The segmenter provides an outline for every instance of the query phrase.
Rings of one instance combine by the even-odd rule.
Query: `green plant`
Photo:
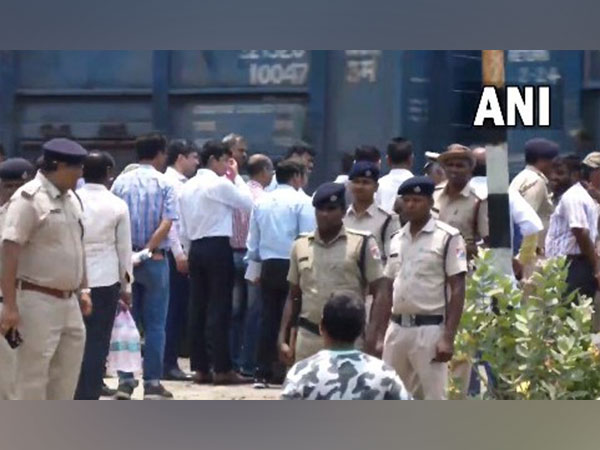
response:
[[[479,398],[507,399],[595,399],[600,397],[600,351],[591,341],[592,300],[572,294],[566,295],[566,281],[567,267],[564,257],[544,262],[539,271],[534,274],[532,290],[526,297],[514,280],[495,271],[492,262],[490,252],[484,250],[479,253],[474,274],[468,278],[465,307],[456,341],[456,353],[458,358],[465,358],[475,364],[481,379],[482,391]],[[481,360],[490,364],[494,380],[489,380],[483,366],[477,363]]]

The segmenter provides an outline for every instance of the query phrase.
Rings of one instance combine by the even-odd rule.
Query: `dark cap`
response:
[[[349,174],[349,179],[352,180],[359,177],[370,178],[376,182],[379,178],[379,167],[374,163],[367,161],[358,161],[354,163],[354,164]]]
[[[533,138],[535,139],[528,140],[525,144],[524,150],[526,159],[532,158],[541,159],[552,159],[559,155],[559,148],[558,144],[554,142],[547,139],[541,138]]]
[[[76,142],[65,138],[55,138],[43,144],[42,148],[43,150],[45,159],[54,160],[73,164],[82,163],[87,155],[87,151],[82,146]]]
[[[336,206],[345,207],[345,188],[344,184],[330,182],[320,185],[314,194],[312,203],[314,207],[318,209],[331,204]]]
[[[9,158],[0,164],[0,179],[8,181],[26,180],[32,177],[35,172],[35,168],[28,160],[21,158]]]
[[[398,190],[398,195],[407,195],[411,194],[415,195],[421,195],[431,197],[433,194],[435,188],[435,184],[429,177],[423,176],[417,176],[408,179],[402,183]]]

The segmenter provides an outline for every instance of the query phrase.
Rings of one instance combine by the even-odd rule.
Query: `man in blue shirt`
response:
[[[142,323],[145,336],[145,346],[143,367],[144,373],[144,399],[170,399],[174,396],[159,383],[162,375],[165,340],[165,329],[169,300],[169,267],[167,257],[169,242],[167,237],[173,221],[178,219],[176,196],[173,185],[162,172],[165,168],[167,155],[165,137],[158,134],[148,134],[136,139],[135,147],[140,167],[117,177],[112,188],[113,193],[125,201],[129,208],[133,251],[138,252],[148,248],[153,256],[134,268],[133,299],[133,312],[137,319],[138,323]],[[132,373],[121,372],[117,399],[130,399],[137,384]]]
[[[274,191],[262,197],[257,203],[252,213],[247,244],[249,261],[262,262],[260,279],[263,303],[261,328],[257,356],[257,367],[255,375],[255,388],[265,388],[272,374],[272,365],[277,359],[277,338],[284,306],[288,291],[287,274],[289,269],[291,248],[294,241],[300,233],[313,231],[315,227],[315,214],[309,197],[299,192],[303,184],[305,172],[304,166],[292,160],[287,160],[278,164],[276,169],[277,187]]]

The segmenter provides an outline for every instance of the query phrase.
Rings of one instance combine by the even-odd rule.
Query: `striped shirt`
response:
[[[588,230],[591,241],[595,244],[598,234],[598,219],[600,211],[598,205],[591,197],[583,186],[579,182],[565,192],[562,197],[550,219],[550,223],[545,243],[546,257],[554,257],[572,255],[580,255],[581,251],[572,232],[572,228],[579,228]]]
[[[178,220],[176,192],[172,184],[165,175],[149,165],[145,164],[134,170],[118,176],[112,187],[112,192],[127,203],[129,210],[131,224],[132,244],[134,248],[144,248],[160,224],[163,219],[172,220]],[[169,249],[169,240],[165,239],[158,247],[162,249]]]

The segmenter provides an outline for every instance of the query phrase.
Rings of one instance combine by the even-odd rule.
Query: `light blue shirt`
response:
[[[255,205],[252,212],[247,243],[247,260],[259,262],[270,259],[289,259],[292,246],[295,239],[301,233],[313,231],[316,227],[315,212],[309,197],[297,191],[291,185],[278,185],[274,191],[264,194]]]

